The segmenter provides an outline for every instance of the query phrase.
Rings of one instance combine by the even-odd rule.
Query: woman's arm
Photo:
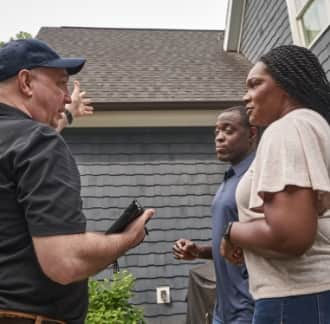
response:
[[[265,193],[264,198],[264,210],[265,218],[247,222],[235,222],[231,228],[230,239],[233,244],[242,248],[251,250],[266,256],[275,255],[279,257],[289,257],[302,255],[313,243],[315,238],[317,227],[317,214],[316,193],[310,188],[303,188],[295,186],[287,186],[284,191],[273,193]]]

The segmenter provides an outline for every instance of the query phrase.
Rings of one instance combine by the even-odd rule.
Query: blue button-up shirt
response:
[[[212,252],[214,261],[216,277],[216,291],[217,299],[214,316],[217,320],[225,324],[236,324],[241,323],[248,324],[252,323],[252,319],[254,304],[251,296],[248,291],[248,275],[245,265],[234,265],[225,260],[220,254],[220,245],[223,234],[229,221],[238,221],[238,214],[235,196],[236,188],[242,176],[246,172],[255,155],[254,151],[238,164],[232,166],[235,172],[235,174],[223,182],[220,186],[213,200],[212,205]]]

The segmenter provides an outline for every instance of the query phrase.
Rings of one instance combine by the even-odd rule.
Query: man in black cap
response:
[[[67,84],[70,75],[78,73],[86,62],[82,58],[62,58],[46,44],[36,39],[12,41],[0,50],[0,242],[0,323],[60,323],[83,324],[88,303],[87,278],[105,268],[128,250],[141,242],[145,234],[144,225],[153,214],[154,210],[147,210],[120,234],[110,235],[86,232],[86,219],[82,212],[82,205],[80,193],[80,176],[72,154],[62,138],[55,130],[65,106],[71,102]]]

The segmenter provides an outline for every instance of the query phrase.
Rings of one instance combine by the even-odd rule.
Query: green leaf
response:
[[[129,300],[133,295],[132,289],[133,289],[135,282],[133,275],[126,271],[120,271],[122,272],[115,273],[111,282],[106,279],[99,281],[92,279],[89,280],[89,308],[85,324],[107,324],[111,323],[116,324],[145,324],[144,313],[142,309],[130,304]]]

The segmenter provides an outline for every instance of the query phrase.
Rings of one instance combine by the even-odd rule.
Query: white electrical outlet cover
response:
[[[162,286],[164,287],[158,287],[156,288],[157,298],[157,304],[171,303],[170,302],[170,287],[166,286]]]

